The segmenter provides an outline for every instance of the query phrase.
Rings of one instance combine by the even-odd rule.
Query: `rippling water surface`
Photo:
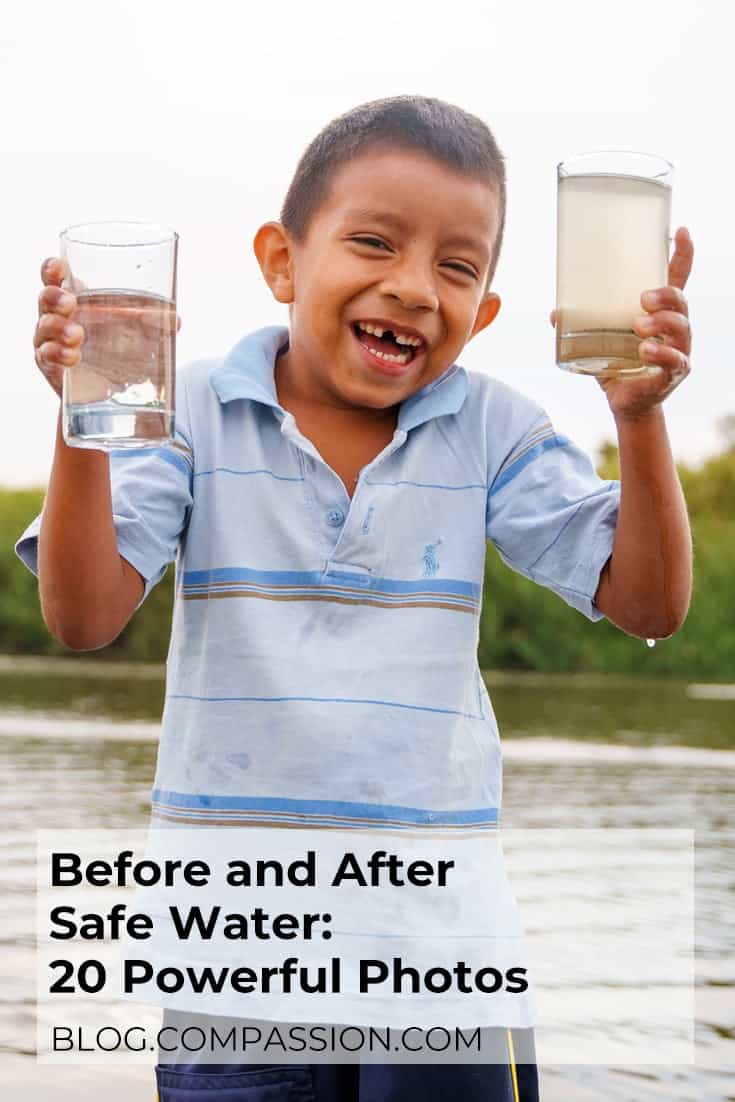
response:
[[[489,674],[488,683],[505,745],[504,825],[513,828],[685,827],[696,831],[696,964],[697,1052],[701,1067],[556,1067],[543,1069],[544,1098],[555,1102],[667,1100],[673,1102],[724,1102],[735,1097],[735,1051],[735,834],[735,692],[732,687],[614,678]],[[12,1061],[13,1097],[29,1097],[23,1085],[34,1083],[34,885],[35,829],[116,828],[146,826],[164,685],[160,668],[116,666],[88,659],[18,661],[0,658],[0,715],[2,846],[0,1038],[2,1059]],[[138,1069],[127,1094],[131,1101],[151,1098]],[[553,876],[547,885],[549,911],[554,909]],[[57,1097],[39,1088],[32,1098]]]

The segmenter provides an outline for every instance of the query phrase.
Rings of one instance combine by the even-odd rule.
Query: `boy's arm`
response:
[[[185,445],[185,414],[181,409],[177,416],[177,449],[174,465],[157,456],[158,449],[149,450],[144,458],[131,455],[113,460],[104,452],[66,446],[58,417],[55,454],[42,516],[31,524],[15,548],[24,562],[38,573],[42,611],[47,628],[63,644],[75,650],[97,649],[117,638],[148,590],[159,579],[173,556],[191,502],[190,469],[191,450]],[[85,330],[75,321],[76,297],[61,286],[69,270],[64,262],[54,257],[42,265],[43,289],[39,297],[39,319],[34,336],[36,363],[57,395],[61,397],[63,369],[78,364]]]
[[[114,527],[110,487],[109,458],[103,451],[70,448],[64,442],[59,412],[53,465],[43,510],[38,549],[39,594],[44,621],[51,634],[67,647],[80,650],[95,649],[112,641],[125,626],[142,596],[144,587],[142,577],[119,555]],[[53,257],[45,262],[40,270],[44,287],[39,297],[39,319],[34,336],[35,358],[38,366],[57,395],[61,398],[63,369],[78,364],[85,331],[75,322],[76,298],[61,286],[69,271],[65,262]]]
[[[676,248],[669,267],[669,286],[644,293],[641,302],[648,313],[636,320],[635,330],[641,338],[663,337],[663,343],[647,340],[640,345],[641,358],[662,368],[659,374],[644,378],[600,380],[617,423],[621,476],[621,500],[612,553],[601,574],[594,604],[621,629],[640,637],[660,638],[670,636],[683,624],[690,604],[692,581],[692,545],[685,502],[670,449],[661,403],[688,374],[691,336],[686,299],[682,292],[692,266],[693,246],[687,230],[677,230]]]
[[[685,502],[671,453],[662,409],[658,406],[652,413],[638,421],[617,420],[621,479],[621,498],[612,554],[602,572],[595,598],[595,605],[607,618],[628,633],[643,638],[663,638],[671,635],[682,626],[689,607],[692,583],[692,547]]]
[[[64,442],[59,415],[54,460],[45,501],[38,548],[39,590],[43,618],[51,634],[63,644],[75,650],[97,649],[114,640],[127,623],[143,596],[144,582],[140,575],[118,552],[113,518],[108,455],[99,451],[68,447]]]

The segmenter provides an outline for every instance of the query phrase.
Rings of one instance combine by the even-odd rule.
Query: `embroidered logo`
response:
[[[437,548],[442,545],[442,540],[440,539],[434,543],[426,544],[422,558],[424,566],[423,577],[433,577],[437,574],[440,564],[436,555]]]

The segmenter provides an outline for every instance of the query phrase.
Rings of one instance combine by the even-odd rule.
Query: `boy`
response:
[[[510,566],[553,590],[594,621],[606,616],[633,636],[668,637],[684,622],[691,587],[691,548],[685,507],[667,441],[660,403],[687,373],[690,341],[683,287],[692,261],[687,231],[678,231],[668,287],[644,295],[638,335],[665,339],[641,345],[641,356],[662,368],[653,378],[602,383],[618,428],[622,484],[599,481],[586,455],[555,433],[542,409],[516,391],[484,375],[470,375],[455,362],[467,342],[495,319],[501,302],[491,288],[506,215],[504,161],[487,126],[474,116],[435,99],[405,96],[366,104],[333,121],[310,145],[299,164],[278,221],[260,227],[253,243],[258,262],[276,301],[289,305],[289,328],[272,326],[245,337],[223,360],[195,363],[178,375],[176,446],[119,457],[65,447],[60,430],[44,510],[19,543],[19,553],[39,574],[43,617],[55,637],[76,650],[94,649],[114,640],[171,559],[177,558],[176,599],[153,811],[164,822],[277,823],[299,826],[467,826],[497,822],[501,784],[498,730],[477,663],[478,620],[487,537]],[[440,1099],[452,1092],[466,1100],[536,1098],[535,1069],[499,1067],[318,1069],[293,1088],[317,1099]],[[45,264],[35,351],[38,365],[58,392],[62,367],[77,363],[82,336],[59,262]],[[159,1070],[161,1102],[199,1099],[254,1099],[252,1073]]]

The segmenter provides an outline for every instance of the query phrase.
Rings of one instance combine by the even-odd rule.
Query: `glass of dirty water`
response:
[[[78,307],[72,319],[85,329],[79,365],[64,370],[63,389],[63,432],[67,445],[111,451],[127,447],[156,446],[173,440],[175,367],[177,233],[155,224],[122,221],[90,223],[69,227],[61,233],[61,255],[70,269],[63,286],[76,296]]]
[[[637,354],[641,339],[633,330],[634,319],[644,312],[640,299],[642,292],[667,285],[673,165],[658,156],[642,153],[612,151],[586,153],[566,159],[557,166],[558,194],[556,340],[556,364],[566,371],[602,377],[636,376],[657,373],[658,367],[643,363]]]

